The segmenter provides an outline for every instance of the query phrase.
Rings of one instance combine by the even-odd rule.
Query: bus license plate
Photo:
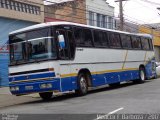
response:
[[[25,86],[25,90],[32,90],[33,88],[33,86]]]

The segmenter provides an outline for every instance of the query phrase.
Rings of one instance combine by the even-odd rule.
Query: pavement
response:
[[[0,110],[2,108],[11,106],[20,104],[31,101],[36,100],[34,99],[39,98],[39,95],[37,94],[26,95],[22,96],[18,96],[18,97],[14,95],[11,94],[9,88],[10,87],[1,87],[0,90]]]

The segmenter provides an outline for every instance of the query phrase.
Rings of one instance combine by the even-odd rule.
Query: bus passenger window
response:
[[[149,39],[149,42],[150,50],[153,50],[153,46],[152,39]]]
[[[70,48],[70,54],[71,58],[74,58],[75,50],[75,44],[72,31],[67,31],[69,44]]]
[[[108,47],[108,43],[106,38],[107,38],[106,34],[104,32],[98,31],[94,31],[94,45],[97,47]]]
[[[149,40],[146,38],[142,38],[141,40],[142,44],[142,48],[145,50],[149,50],[150,49],[149,44]]]
[[[77,46],[79,47],[80,46],[84,46],[84,41],[82,37],[82,29],[80,28],[76,28],[74,29],[75,41]]]
[[[109,33],[109,43],[111,47],[116,48],[120,48],[121,46],[119,34],[113,33]]]
[[[89,29],[85,29],[83,30],[84,40],[84,46],[93,46],[92,41],[93,41],[92,34],[91,30]]]
[[[131,46],[131,39],[129,35],[121,34],[120,37],[121,37],[122,47],[125,48],[129,48],[130,50]]]
[[[141,49],[141,44],[140,37],[138,37],[132,36],[132,44],[133,48],[137,49]]]

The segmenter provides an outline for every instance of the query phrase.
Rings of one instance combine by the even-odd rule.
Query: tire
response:
[[[145,67],[144,69],[144,67],[140,67],[139,72],[139,79],[137,80],[132,81],[135,83],[144,83],[146,79]]]
[[[42,92],[44,93],[39,93],[40,97],[44,100],[50,100],[52,98],[53,92]]]
[[[78,94],[80,96],[86,95],[88,91],[88,88],[87,81],[89,78],[89,76],[83,73],[80,73],[78,76],[78,89],[75,91],[77,95]]]
[[[115,88],[120,86],[120,82],[117,83],[109,84],[110,87]]]

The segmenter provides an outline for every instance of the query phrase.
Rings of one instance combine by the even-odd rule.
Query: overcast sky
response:
[[[125,18],[129,19],[133,21],[137,21],[136,22],[144,24],[145,23],[160,23],[160,15],[157,13],[160,13],[160,10],[157,10],[157,7],[160,7],[160,0],[146,0],[147,1],[149,1],[154,2],[159,4],[153,4],[152,2],[152,4],[144,2],[142,1],[145,1],[145,0],[129,0],[126,2],[125,0],[123,3],[124,6],[124,10]],[[110,3],[109,4],[115,7],[115,15],[118,16],[119,10],[119,4],[114,2],[116,0],[108,0],[106,1]]]

